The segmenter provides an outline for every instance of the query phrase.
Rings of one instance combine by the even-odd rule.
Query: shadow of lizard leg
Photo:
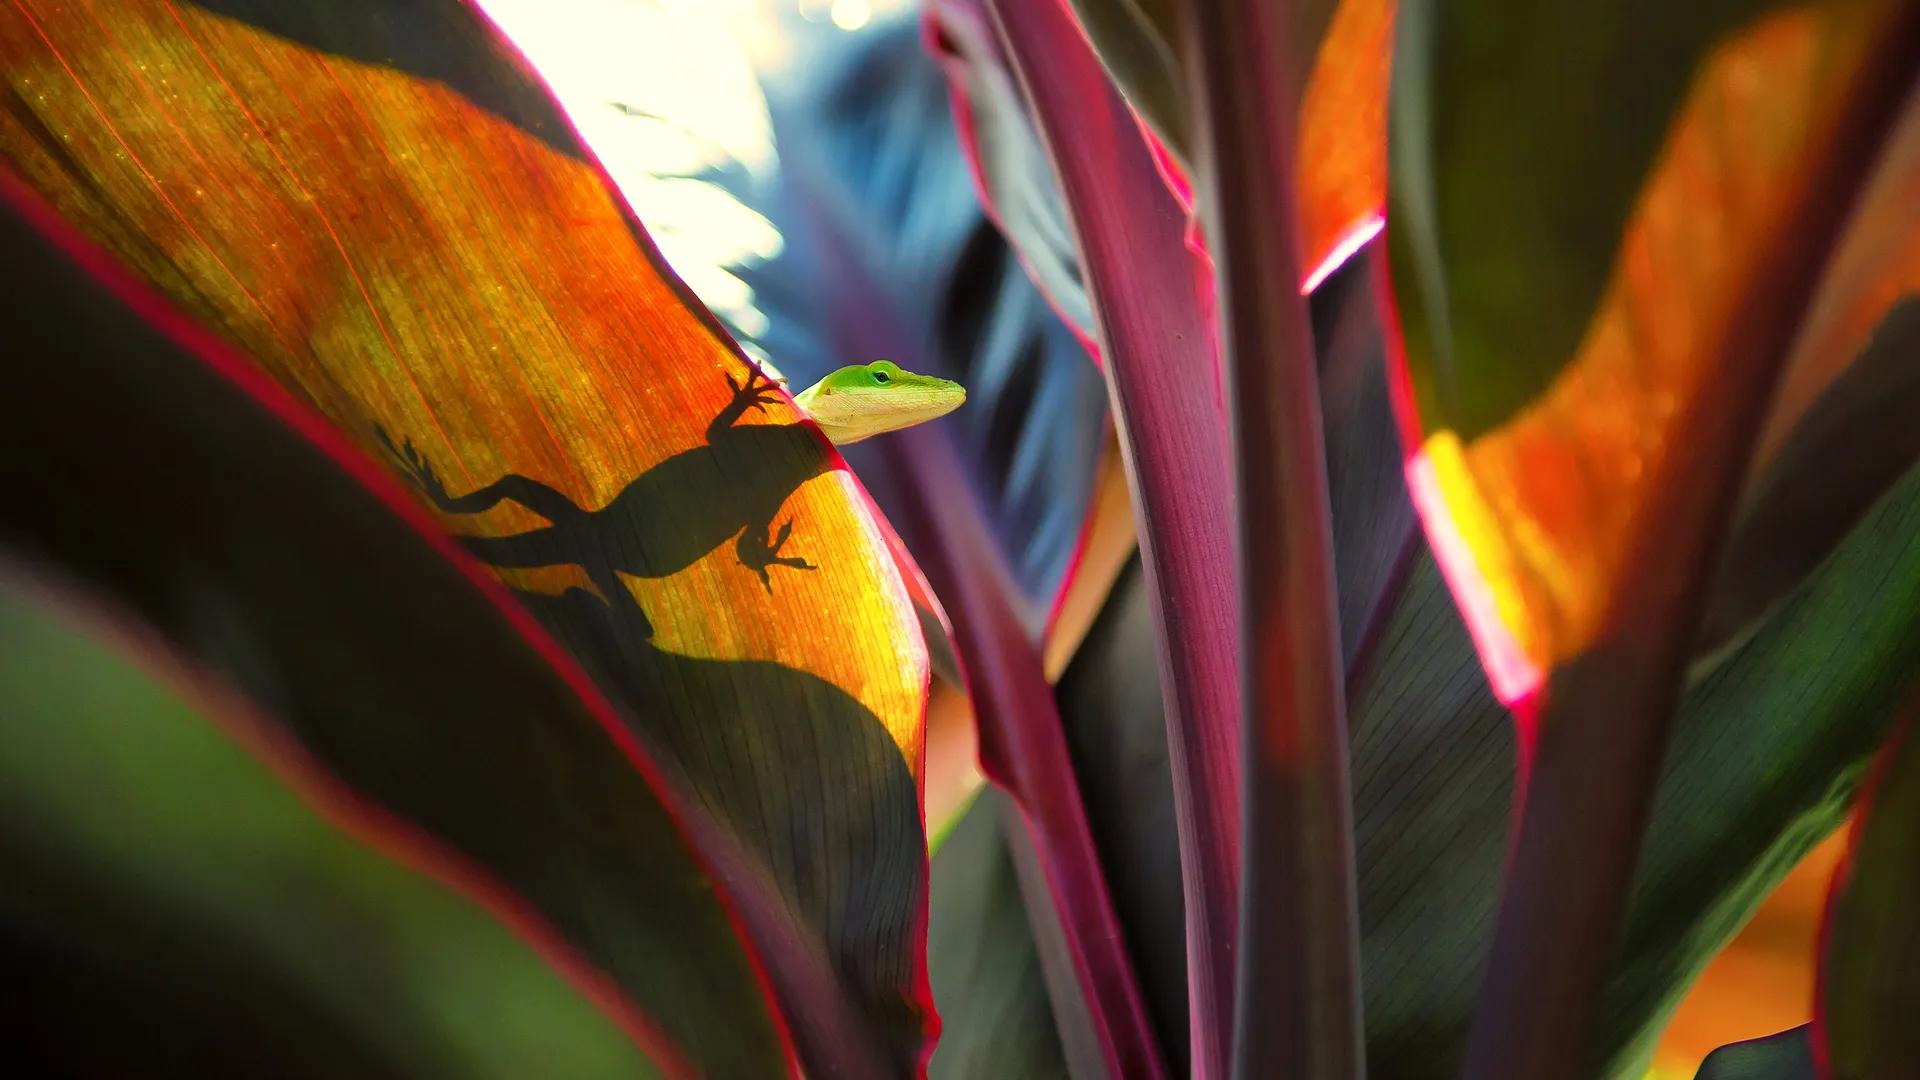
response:
[[[493,567],[507,569],[530,569],[581,563],[581,552],[569,551],[568,536],[560,529],[549,526],[522,533],[499,536],[458,535],[457,539],[468,552]]]

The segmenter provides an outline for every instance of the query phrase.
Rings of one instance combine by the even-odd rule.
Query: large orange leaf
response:
[[[730,830],[785,903],[760,923],[797,925],[827,956],[891,1058],[917,1060],[930,1018],[923,967],[925,860],[917,795],[927,658],[908,596],[855,481],[782,390],[764,381],[673,276],[556,109],[479,15],[453,0],[424,4],[9,0],[0,7],[0,63],[9,91],[0,114],[0,154],[63,213],[369,449],[385,456],[629,709],[638,729]],[[811,1050],[820,1065],[863,1053],[822,1035]]]

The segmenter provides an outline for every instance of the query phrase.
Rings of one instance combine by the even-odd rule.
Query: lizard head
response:
[[[965,400],[966,390],[959,383],[907,371],[890,361],[880,360],[864,365],[851,365],[834,371],[795,397],[798,404],[813,418],[832,442],[843,445],[938,418],[958,408]]]

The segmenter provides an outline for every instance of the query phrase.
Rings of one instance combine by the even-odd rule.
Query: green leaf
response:
[[[1812,1025],[1803,1025],[1773,1035],[1721,1046],[1706,1056],[1694,1080],[1814,1080],[1816,1074],[1810,1038]]]
[[[970,1080],[985,1077],[1065,1078],[1068,1074],[1018,880],[1001,823],[1006,805],[998,792],[984,791],[977,797],[948,836],[932,863],[932,896],[929,925],[929,962],[935,1001],[941,1011],[944,1028],[927,1073],[934,1080]]]
[[[1920,393],[1920,297],[1912,294],[1891,308],[1864,350],[1800,417],[1781,447],[1750,482],[1746,501],[1719,565],[1700,634],[1701,648],[1712,649],[1734,640],[1818,566],[1871,506],[1920,456],[1920,426],[1912,423]]]
[[[10,1061],[37,1058],[60,1073],[323,1076],[660,1076],[685,1066],[623,1002],[555,966],[555,942],[504,921],[514,898],[489,893],[430,844],[391,827],[275,743],[271,723],[144,640],[151,632],[118,625],[96,605],[56,595],[11,563],[0,562],[0,712],[8,721],[0,751],[0,950],[5,956]]]

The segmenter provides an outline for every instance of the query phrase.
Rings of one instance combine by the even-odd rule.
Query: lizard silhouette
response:
[[[662,579],[683,569],[731,538],[740,563],[754,572],[771,595],[770,567],[816,570],[804,557],[781,553],[794,528],[791,518],[773,529],[780,508],[798,485],[828,469],[830,459],[818,436],[801,424],[736,425],[746,413],[776,401],[775,384],[752,366],[743,382],[724,375],[734,396],[707,427],[705,444],[668,457],[642,473],[598,509],[583,508],[559,490],[532,478],[512,473],[470,493],[451,496],[431,465],[409,439],[397,446],[383,427],[374,426],[378,438],[432,503],[447,514],[479,514],[509,500],[548,520],[547,526],[504,536],[463,535],[458,539],[479,559],[497,568],[536,568],[578,564],[610,605],[631,609],[632,596],[617,575]]]

